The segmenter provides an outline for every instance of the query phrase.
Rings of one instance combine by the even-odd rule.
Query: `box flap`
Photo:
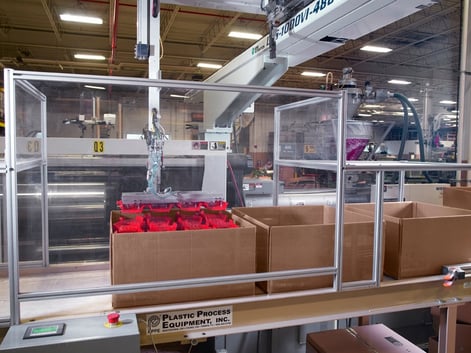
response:
[[[438,217],[454,216],[459,215],[471,215],[471,211],[463,209],[458,208],[441,206],[432,204],[420,203],[416,203],[416,208],[414,218]]]
[[[443,205],[446,206],[461,208],[467,209],[471,209],[471,187],[447,187],[449,188],[444,188],[443,193]]]
[[[379,353],[423,353],[423,351],[415,345],[389,328],[382,324],[376,324],[378,325],[358,326],[352,329],[356,332],[358,339],[362,341],[366,345],[373,348]]]
[[[324,208],[327,206],[274,206],[272,207],[240,207],[232,209],[233,214],[251,221],[255,223],[260,223],[270,227],[274,226],[287,225],[310,224],[322,224],[324,219]]]
[[[400,218],[409,218],[413,216],[413,202],[386,202],[383,206],[383,219],[394,223],[398,223]],[[354,203],[346,205],[346,209],[353,212],[358,213],[365,215],[369,215],[370,217],[374,217],[375,207],[375,203]]]
[[[307,336],[307,343],[314,348],[316,353],[353,353],[351,352],[360,353],[371,353],[370,347],[364,345],[363,342],[359,341],[354,334],[347,330],[331,330],[327,331],[312,333]]]
[[[307,336],[307,344],[312,347],[316,353],[373,353],[424,353],[422,350],[389,328],[382,324],[375,325],[359,326],[353,328],[312,333]]]

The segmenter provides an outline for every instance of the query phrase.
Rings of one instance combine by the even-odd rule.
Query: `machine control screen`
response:
[[[43,325],[39,325],[31,326],[27,327],[26,331],[24,335],[24,339],[44,337],[62,335],[64,332],[65,328],[65,324],[63,323],[59,323],[57,324]]]

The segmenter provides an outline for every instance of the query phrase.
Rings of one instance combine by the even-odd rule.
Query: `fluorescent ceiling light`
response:
[[[86,85],[83,86],[86,88],[87,88],[99,90],[105,90],[106,88],[102,86]]]
[[[408,85],[412,83],[409,81],[393,79],[391,80],[389,80],[388,83],[393,84],[404,85]]]
[[[235,31],[231,31],[228,35],[229,37],[245,39],[257,40],[261,38],[262,36],[261,34],[255,33],[241,32]]]
[[[391,52],[392,50],[392,49],[385,47],[373,46],[367,45],[360,48],[360,50],[379,53],[384,53]]]
[[[447,100],[443,100],[439,102],[441,103],[439,104],[448,104],[453,105],[451,104],[456,104],[456,101]]]
[[[317,77],[322,77],[326,76],[326,74],[319,72],[317,72],[305,71],[301,73],[302,76]]]
[[[407,99],[411,102],[416,102],[419,100],[416,98],[409,98]]]
[[[75,22],[93,24],[103,24],[103,20],[101,18],[95,17],[86,16],[69,14],[65,13],[67,14],[61,14],[60,16],[61,20],[71,22]]]
[[[197,64],[197,67],[204,68],[218,69],[222,67],[223,66],[219,64],[205,63],[201,62]]]
[[[174,94],[170,94],[170,97],[177,98],[188,98],[187,96],[183,95]]]
[[[396,116],[404,116],[404,112],[402,111],[395,111],[397,112],[392,112],[391,115]],[[413,116],[413,114],[412,113],[408,111],[408,116]]]
[[[76,54],[73,56],[77,59],[94,60],[105,60],[106,58],[102,55],[84,54]]]
[[[364,113],[361,113],[357,114],[357,116],[362,117],[371,117],[372,115],[373,114]]]
[[[374,104],[366,104],[362,106],[365,108],[369,108],[371,109],[376,108],[380,108],[384,107],[382,105]]]

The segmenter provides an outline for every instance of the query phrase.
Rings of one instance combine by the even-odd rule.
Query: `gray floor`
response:
[[[38,270],[32,270],[29,274],[21,275],[20,280],[20,290],[22,293],[47,291],[59,291],[63,290],[105,286],[110,284],[110,273],[108,269],[101,269],[79,270],[72,268],[67,271],[51,271],[47,272]],[[96,314],[97,312],[112,311],[110,295],[99,296],[64,299],[58,299],[43,301],[21,303],[20,314],[22,322],[36,320],[65,316],[76,315]],[[0,317],[9,317],[9,284],[6,276],[0,279]]]

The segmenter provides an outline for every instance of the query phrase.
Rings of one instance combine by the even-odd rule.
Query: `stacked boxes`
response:
[[[265,272],[304,269],[309,268],[330,267],[334,265],[334,245],[335,209],[327,206],[296,206],[292,207],[272,207],[234,208],[232,211],[234,219],[248,221],[256,225],[257,231],[256,260],[257,272]],[[366,280],[372,280],[374,223],[371,217],[351,213],[347,211],[345,215],[343,254],[343,282]],[[267,293],[314,289],[333,286],[333,276],[329,276],[306,277],[278,280],[273,280],[257,283]]]
[[[384,273],[396,279],[400,279],[441,274],[442,265],[464,263],[471,262],[471,238],[469,231],[471,224],[471,211],[467,210],[417,202],[389,202],[384,204],[383,210],[386,223],[386,231]],[[345,209],[372,216],[374,212],[374,204],[348,204]]]
[[[255,227],[247,221],[239,220],[236,228],[174,231],[130,233],[118,233],[111,231],[111,277],[112,284],[129,284],[134,283],[244,274],[255,273]],[[113,294],[112,301],[113,308],[143,305],[151,305],[212,299],[230,297],[254,295],[255,286],[253,282],[247,283],[231,284],[197,288],[159,291],[151,291],[128,294]],[[111,211],[111,226],[124,218],[136,217],[136,214],[129,214],[118,211]]]

